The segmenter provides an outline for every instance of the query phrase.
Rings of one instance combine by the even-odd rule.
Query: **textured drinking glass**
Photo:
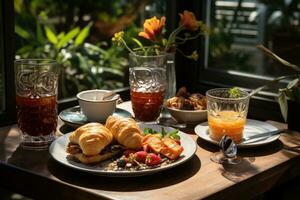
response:
[[[147,56],[142,50],[141,52],[131,53],[129,57],[130,65],[129,72],[130,72],[129,76],[130,88],[132,107],[136,120],[146,122],[155,122],[158,118],[160,114],[162,107],[163,102],[166,88],[166,54],[160,54],[158,55],[154,52],[147,52]]]
[[[209,129],[209,135],[213,140],[220,141],[223,136],[227,135],[236,143],[242,142],[244,126],[245,126],[248,109],[250,96],[248,92],[240,90],[240,98],[230,98],[229,93],[230,88],[219,88],[217,89],[213,89],[206,92],[207,100],[208,121]]]
[[[57,63],[53,60],[39,59],[24,59],[15,61],[15,74],[16,96],[17,119],[21,137],[21,141],[23,148],[30,149],[35,149],[39,150],[43,149],[47,149],[49,144],[54,140],[57,126],[57,93],[59,70]]]

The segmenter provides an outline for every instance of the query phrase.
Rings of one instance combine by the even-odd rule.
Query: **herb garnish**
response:
[[[237,87],[232,87],[234,88],[230,88],[228,92],[229,94],[229,98],[238,98],[242,97],[241,90]]]
[[[161,130],[161,132],[159,132],[150,128],[144,128],[144,135],[155,134],[160,134],[163,139],[163,137],[167,137],[177,140],[181,139],[180,138],[180,137],[178,133],[179,133],[179,130],[176,130],[178,129],[168,132],[162,127]]]

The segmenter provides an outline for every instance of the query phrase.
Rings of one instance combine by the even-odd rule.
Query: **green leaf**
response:
[[[278,100],[282,115],[285,121],[287,121],[287,117],[288,109],[287,100],[285,95],[283,91],[280,91],[279,93]]]
[[[39,43],[40,44],[44,45],[44,37],[42,29],[41,24],[38,23],[37,26],[37,40]]]
[[[84,72],[88,72],[89,70],[89,66],[86,58],[81,55],[80,53],[76,53],[76,54],[78,57],[79,62],[79,66]]]
[[[65,36],[65,31],[64,33],[63,31],[59,33],[57,37],[59,41],[60,40]]]
[[[141,49],[144,51],[145,51],[145,49],[143,45],[139,40],[135,38],[131,38],[139,47]]]
[[[144,135],[154,134],[155,132],[153,129],[149,128],[144,128],[144,132],[143,130]]]
[[[31,36],[30,33],[21,27],[17,25],[15,25],[15,33],[19,35],[21,37],[28,40],[28,38],[29,40]]]
[[[81,28],[77,27],[71,30],[63,37],[62,38],[57,44],[56,47],[57,49],[61,49],[64,45],[70,41],[79,33],[80,29]]]
[[[23,0],[14,0],[14,11],[17,13],[21,13],[22,12],[22,8],[24,3],[23,4]]]
[[[290,75],[286,76],[282,76],[274,79],[268,82],[266,82],[268,83],[262,86],[257,88],[250,93],[250,96],[252,96],[262,90],[270,85],[271,85],[280,81],[281,80],[286,79],[291,77],[295,77],[295,75]]]
[[[48,41],[52,43],[53,44],[57,44],[58,41],[56,36],[54,32],[47,26],[43,27],[45,28],[46,38],[47,36]]]
[[[77,36],[75,40],[75,46],[77,46],[81,45],[88,36],[90,32],[90,29],[93,23],[91,21],[87,26],[83,28]]]
[[[298,78],[295,79],[288,84],[287,87],[289,89],[291,89],[299,84],[300,79]]]
[[[179,134],[178,136],[179,130],[175,129],[177,130],[172,131],[167,134],[167,137],[169,137],[173,139],[179,140],[180,138]]]

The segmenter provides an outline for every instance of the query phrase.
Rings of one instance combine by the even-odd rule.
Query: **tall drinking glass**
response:
[[[131,53],[129,57],[130,66],[129,71],[130,72],[129,76],[130,88],[132,107],[136,120],[146,122],[155,122],[159,117],[162,107],[164,99],[166,88],[166,55],[162,53],[157,55],[156,52],[147,52],[147,56],[144,51],[140,51],[135,53],[136,54]]]
[[[21,137],[22,147],[28,149],[36,149],[38,150],[47,149],[48,145],[54,140],[57,126],[57,92],[58,84],[59,68],[56,62],[52,60],[40,59],[23,59],[15,61],[15,74],[16,96],[17,119]]]
[[[223,136],[227,135],[236,143],[242,142],[244,127],[245,126],[248,109],[250,96],[248,92],[240,90],[238,98],[231,98],[229,94],[229,88],[218,88],[207,91],[206,95],[207,97],[208,124],[209,126],[209,135],[213,140],[220,141]]]

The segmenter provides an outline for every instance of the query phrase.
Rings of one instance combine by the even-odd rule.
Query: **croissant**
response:
[[[109,116],[107,120],[105,125],[112,133],[114,138],[118,143],[123,145],[128,148],[133,149],[140,149],[142,145],[142,137],[143,139],[142,133],[139,127],[135,121],[131,118],[121,118],[113,116]]]
[[[75,144],[79,144],[80,147],[84,155],[89,156],[91,156],[99,154],[106,146],[112,142],[113,138],[113,136],[109,129],[106,128],[106,127],[99,123],[89,123],[85,125],[80,127],[73,132],[69,137],[70,142]]]

